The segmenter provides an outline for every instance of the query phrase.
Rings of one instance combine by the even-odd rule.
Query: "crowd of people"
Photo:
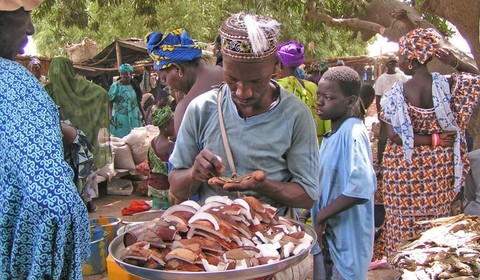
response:
[[[305,60],[304,45],[297,41],[279,42],[281,23],[269,17],[247,13],[233,14],[221,24],[216,42],[216,63],[209,63],[202,55],[202,47],[182,28],[167,32],[151,32],[146,41],[153,69],[144,72],[144,81],[140,86],[132,78],[135,69],[129,64],[118,65],[119,78],[107,90],[75,75],[71,60],[59,57],[52,59],[47,79],[39,74],[38,61],[32,61],[28,70],[13,61],[22,50],[27,36],[35,33],[29,14],[41,1],[18,0],[0,4],[0,41],[8,43],[0,45],[0,183],[2,187],[0,198],[0,279],[82,279],[81,266],[89,256],[89,224],[87,211],[94,211],[90,175],[92,168],[102,166],[98,152],[98,134],[103,128],[113,136],[123,138],[135,128],[150,124],[159,128],[159,134],[150,141],[145,164],[148,176],[142,190],[162,196],[165,206],[194,198],[201,204],[215,194],[235,199],[249,194],[275,207],[279,215],[295,218],[301,208],[306,210],[300,216],[307,220],[310,215],[318,240],[312,250],[315,279],[365,279],[374,254],[375,229],[374,192],[382,192],[386,214],[383,235],[387,260],[392,258],[402,240],[414,237],[429,227],[417,221],[451,215],[453,203],[462,189],[469,166],[465,133],[468,122],[480,98],[480,72],[472,65],[461,61],[449,50],[442,47],[440,35],[432,28],[418,28],[407,33],[399,41],[399,57],[389,57],[385,62],[386,72],[378,78],[375,85],[363,84],[360,75],[341,60],[331,67],[322,62],[315,64],[309,74],[300,69]],[[364,121],[367,110],[375,99],[381,125],[377,164],[375,170],[370,140]],[[275,275],[275,279],[285,279],[289,270],[296,270],[297,279],[305,279],[311,265],[306,258],[297,265]],[[428,70],[427,66],[435,58],[459,71],[448,77]],[[243,179],[227,181],[223,177],[235,177]]]

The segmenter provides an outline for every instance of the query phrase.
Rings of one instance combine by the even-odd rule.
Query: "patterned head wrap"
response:
[[[118,68],[118,72],[121,73],[126,73],[124,72],[133,73],[134,68],[133,70],[133,68],[130,64],[126,63],[123,64]]]
[[[282,43],[278,45],[277,55],[279,59],[282,64],[288,67],[297,67],[304,63],[304,45],[296,41],[291,41],[289,42]]]
[[[163,107],[152,112],[152,120],[153,118],[152,124],[158,127],[162,126],[168,122],[172,117],[173,116],[173,112],[170,106],[167,106]]]
[[[31,11],[39,5],[40,5],[43,0],[4,0],[0,1],[0,11],[15,11],[22,7],[27,11]]]
[[[148,52],[154,63],[154,70],[161,70],[170,67],[174,63],[190,61],[202,56],[202,47],[191,39],[188,34],[186,29],[180,28],[167,33],[153,32],[147,35],[147,46]]]
[[[441,37],[434,29],[430,28],[419,28],[411,31],[399,39],[399,53],[404,56],[411,60],[416,59],[422,64],[423,64],[434,55],[438,47],[438,44],[441,39]]]
[[[277,49],[277,38],[279,34],[280,24],[276,20],[258,15],[243,13],[239,13],[231,16],[223,22],[220,28],[220,32],[223,56],[233,58],[239,60],[263,60],[275,54]]]

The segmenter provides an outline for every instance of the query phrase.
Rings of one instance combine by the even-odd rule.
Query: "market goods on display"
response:
[[[393,258],[392,263],[399,268],[403,270],[402,279],[480,279],[480,216],[470,216],[461,214],[456,216],[438,219],[429,221],[434,227],[422,233],[418,239],[411,242],[400,247],[397,255]]]
[[[222,196],[214,196],[208,198],[203,206],[190,200],[168,208],[161,217],[143,228],[133,244],[128,244],[121,257],[122,261],[134,265],[154,269],[198,272],[205,271],[212,272],[246,268],[273,263],[286,258],[297,255],[310,248],[314,238],[286,219],[275,214],[277,209],[268,204],[263,204],[256,198],[249,196],[233,200]]]

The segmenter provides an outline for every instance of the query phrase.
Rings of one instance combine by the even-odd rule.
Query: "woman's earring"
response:
[[[409,64],[408,67],[409,70],[412,70],[413,67],[412,64]]]

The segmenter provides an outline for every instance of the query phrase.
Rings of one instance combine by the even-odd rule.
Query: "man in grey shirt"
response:
[[[219,89],[214,89],[194,99],[188,108],[180,129],[175,147],[170,159],[173,169],[169,175],[171,193],[179,200],[191,199],[197,192],[202,204],[207,197],[214,195],[224,195],[234,198],[241,194],[252,195],[278,208],[277,212],[283,216],[286,206],[301,208],[310,208],[318,197],[318,147],[316,139],[314,120],[307,106],[289,92],[283,89],[271,79],[276,61],[277,38],[280,24],[272,19],[256,15],[240,13],[233,15],[222,24],[220,31],[222,42],[223,68],[225,84]],[[248,175],[247,179],[236,182],[226,182],[218,176],[232,176],[232,168],[227,162],[219,121],[217,96],[221,92],[220,102],[229,143],[236,171],[240,175]]]

